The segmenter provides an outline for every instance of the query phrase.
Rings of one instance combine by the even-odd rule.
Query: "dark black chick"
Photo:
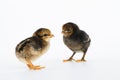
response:
[[[34,70],[38,70],[43,68],[45,67],[37,66],[33,65],[32,62],[33,61],[38,58],[45,53],[47,52],[45,51],[48,51],[50,44],[50,38],[54,37],[53,36],[53,35],[49,29],[43,28],[42,28],[38,29],[38,30],[34,32],[33,36],[22,41],[17,45],[16,50],[16,55],[19,60],[25,63],[26,63],[29,68],[30,69]]]
[[[81,59],[77,60],[75,60],[76,62],[86,61],[85,58],[86,53],[88,49],[88,48],[90,45],[91,40],[88,34],[84,31],[79,29],[79,27],[74,23],[71,22],[67,23],[62,26],[63,40],[64,44],[71,50],[73,51],[73,52],[72,56],[68,59],[66,60],[62,60],[65,62],[74,60],[73,58],[73,56],[77,53],[75,52],[79,52],[82,51],[83,53],[83,55]]]

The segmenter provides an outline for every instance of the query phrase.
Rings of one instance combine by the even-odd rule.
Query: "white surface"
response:
[[[0,42],[0,80],[7,80],[11,79],[12,80],[120,80],[120,51],[119,47],[120,43],[120,14],[120,4],[119,0],[58,0],[5,0],[0,0],[0,37],[1,35]],[[27,68],[25,64],[24,64],[19,61],[18,60],[15,55],[15,48],[18,43],[22,40],[26,38],[31,36],[34,31],[41,27],[45,27],[50,29],[53,33],[55,36],[51,41],[51,46],[48,52],[36,61],[34,64],[39,65],[46,66],[46,68],[42,70],[38,71],[31,71]],[[73,22],[79,25],[81,29],[85,30],[90,36],[92,40],[92,42],[86,56],[87,62],[85,63],[74,63],[76,62],[63,63],[62,60],[67,58],[72,55],[72,52],[63,44],[61,30],[62,25],[67,22]],[[78,53],[75,57],[77,59],[83,56],[82,55]]]

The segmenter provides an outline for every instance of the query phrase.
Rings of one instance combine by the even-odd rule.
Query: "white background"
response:
[[[8,79],[15,80],[120,80],[120,46],[119,48],[120,42],[120,4],[119,0],[0,0],[0,80],[10,80]],[[41,70],[36,71],[32,71],[28,69],[26,65],[22,63],[16,58],[15,53],[15,48],[18,43],[28,37],[32,36],[32,33],[41,27],[45,27],[50,29],[55,36],[55,37],[51,39],[51,46],[48,52],[44,55],[34,62],[34,64],[44,66],[46,66],[46,68]],[[92,41],[89,49],[88,50],[86,57],[87,62],[83,63],[79,63],[73,62],[63,63],[62,60],[68,58],[72,55],[72,51],[69,50],[63,43],[62,39],[61,28],[63,24],[67,23],[68,22],[73,22],[79,25],[80,29],[81,29],[87,32],[91,38]],[[83,56],[79,52],[76,56],[75,54],[75,59],[79,59]]]

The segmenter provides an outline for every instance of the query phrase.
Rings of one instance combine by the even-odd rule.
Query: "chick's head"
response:
[[[68,37],[72,35],[73,33],[73,27],[71,25],[67,24],[65,24],[64,26],[63,24],[62,30],[63,36]]]
[[[47,41],[51,40],[49,39],[52,38],[54,36],[49,29],[43,28],[38,29],[33,35],[34,36],[35,36],[43,40]]]

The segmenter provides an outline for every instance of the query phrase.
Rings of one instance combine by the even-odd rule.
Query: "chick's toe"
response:
[[[79,61],[79,59],[74,61],[79,62],[86,62],[86,60],[84,60],[80,59]]]
[[[65,60],[62,61],[65,62],[76,61],[73,59],[67,59]]]

